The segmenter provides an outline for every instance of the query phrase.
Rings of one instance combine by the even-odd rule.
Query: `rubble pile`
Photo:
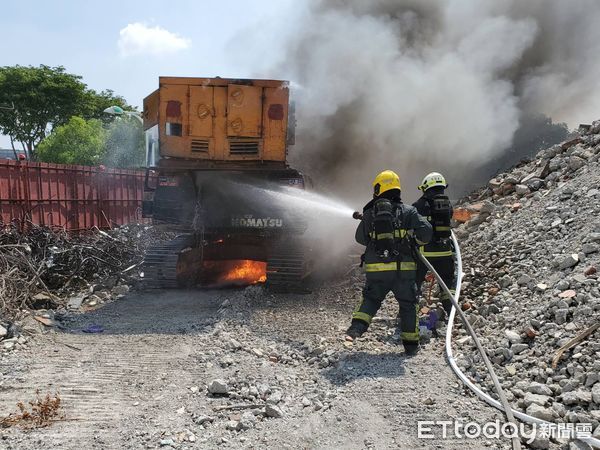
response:
[[[468,199],[463,206],[472,218],[456,229],[462,249],[465,274],[462,299],[469,320],[482,340],[514,407],[533,416],[550,421],[592,424],[595,436],[600,435],[600,287],[597,271],[600,265],[600,121],[596,121],[573,139],[539,152],[534,159],[492,179],[487,188]],[[489,392],[493,392],[493,385],[471,341],[459,324],[457,328],[458,363],[463,370]]]
[[[96,229],[81,234],[72,234],[30,224],[23,232],[13,226],[7,226],[0,231],[0,317],[6,320],[14,318],[23,310],[42,309],[50,310],[71,305],[76,308],[89,297],[94,296],[91,301],[101,302],[110,298],[110,291],[120,284],[127,283],[137,275],[136,269],[142,260],[144,249],[150,238],[144,226],[125,226],[107,231]]]

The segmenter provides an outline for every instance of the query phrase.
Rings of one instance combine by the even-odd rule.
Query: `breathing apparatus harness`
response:
[[[443,194],[438,194],[432,197],[426,197],[430,211],[430,215],[428,218],[433,228],[433,232],[434,240],[439,242],[441,241],[445,242],[449,240],[451,236],[451,223],[452,207],[449,198]]]
[[[376,253],[382,262],[387,263],[397,261],[399,256],[403,253],[410,253],[416,259],[416,245],[407,231],[403,226],[403,209],[401,205],[396,205],[386,198],[380,198],[374,201],[372,211],[371,238],[374,243]]]

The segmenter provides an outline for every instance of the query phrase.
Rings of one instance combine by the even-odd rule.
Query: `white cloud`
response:
[[[191,44],[191,40],[178,35],[158,26],[151,27],[141,23],[137,22],[129,24],[120,30],[119,34],[118,47],[121,55],[125,57],[128,56],[146,54],[157,55],[175,52],[189,48]]]

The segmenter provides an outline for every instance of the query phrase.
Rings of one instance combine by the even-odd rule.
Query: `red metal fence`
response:
[[[38,225],[59,226],[69,230],[82,230],[94,227],[107,228],[118,225],[141,221],[141,204],[143,195],[144,179],[144,171],[116,169],[106,169],[95,167],[0,160],[0,222],[7,223],[13,220],[25,221],[29,220]]]

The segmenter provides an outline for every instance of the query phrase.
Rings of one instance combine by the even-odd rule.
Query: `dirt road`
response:
[[[151,448],[376,448],[508,448],[509,441],[490,439],[440,439],[441,428],[435,440],[417,438],[417,420],[450,420],[460,418],[481,423],[501,417],[498,413],[463,391],[444,361],[442,339],[431,341],[416,358],[404,359],[390,321],[376,321],[368,337],[350,347],[341,340],[353,306],[359,295],[355,286],[347,285],[306,295],[272,295],[255,286],[244,290],[200,291],[163,291],[134,293],[95,311],[70,317],[62,331],[41,333],[31,338],[27,348],[4,355],[0,361],[0,409],[3,414],[16,410],[16,402],[32,399],[36,392],[58,392],[63,402],[64,418],[45,428],[26,431],[13,427],[0,430],[0,448],[12,449]],[[103,333],[87,334],[80,331],[91,324],[103,326]],[[397,306],[389,300],[381,315],[394,317]],[[209,394],[220,383],[225,383],[227,394]],[[265,404],[272,406],[265,414]]]

